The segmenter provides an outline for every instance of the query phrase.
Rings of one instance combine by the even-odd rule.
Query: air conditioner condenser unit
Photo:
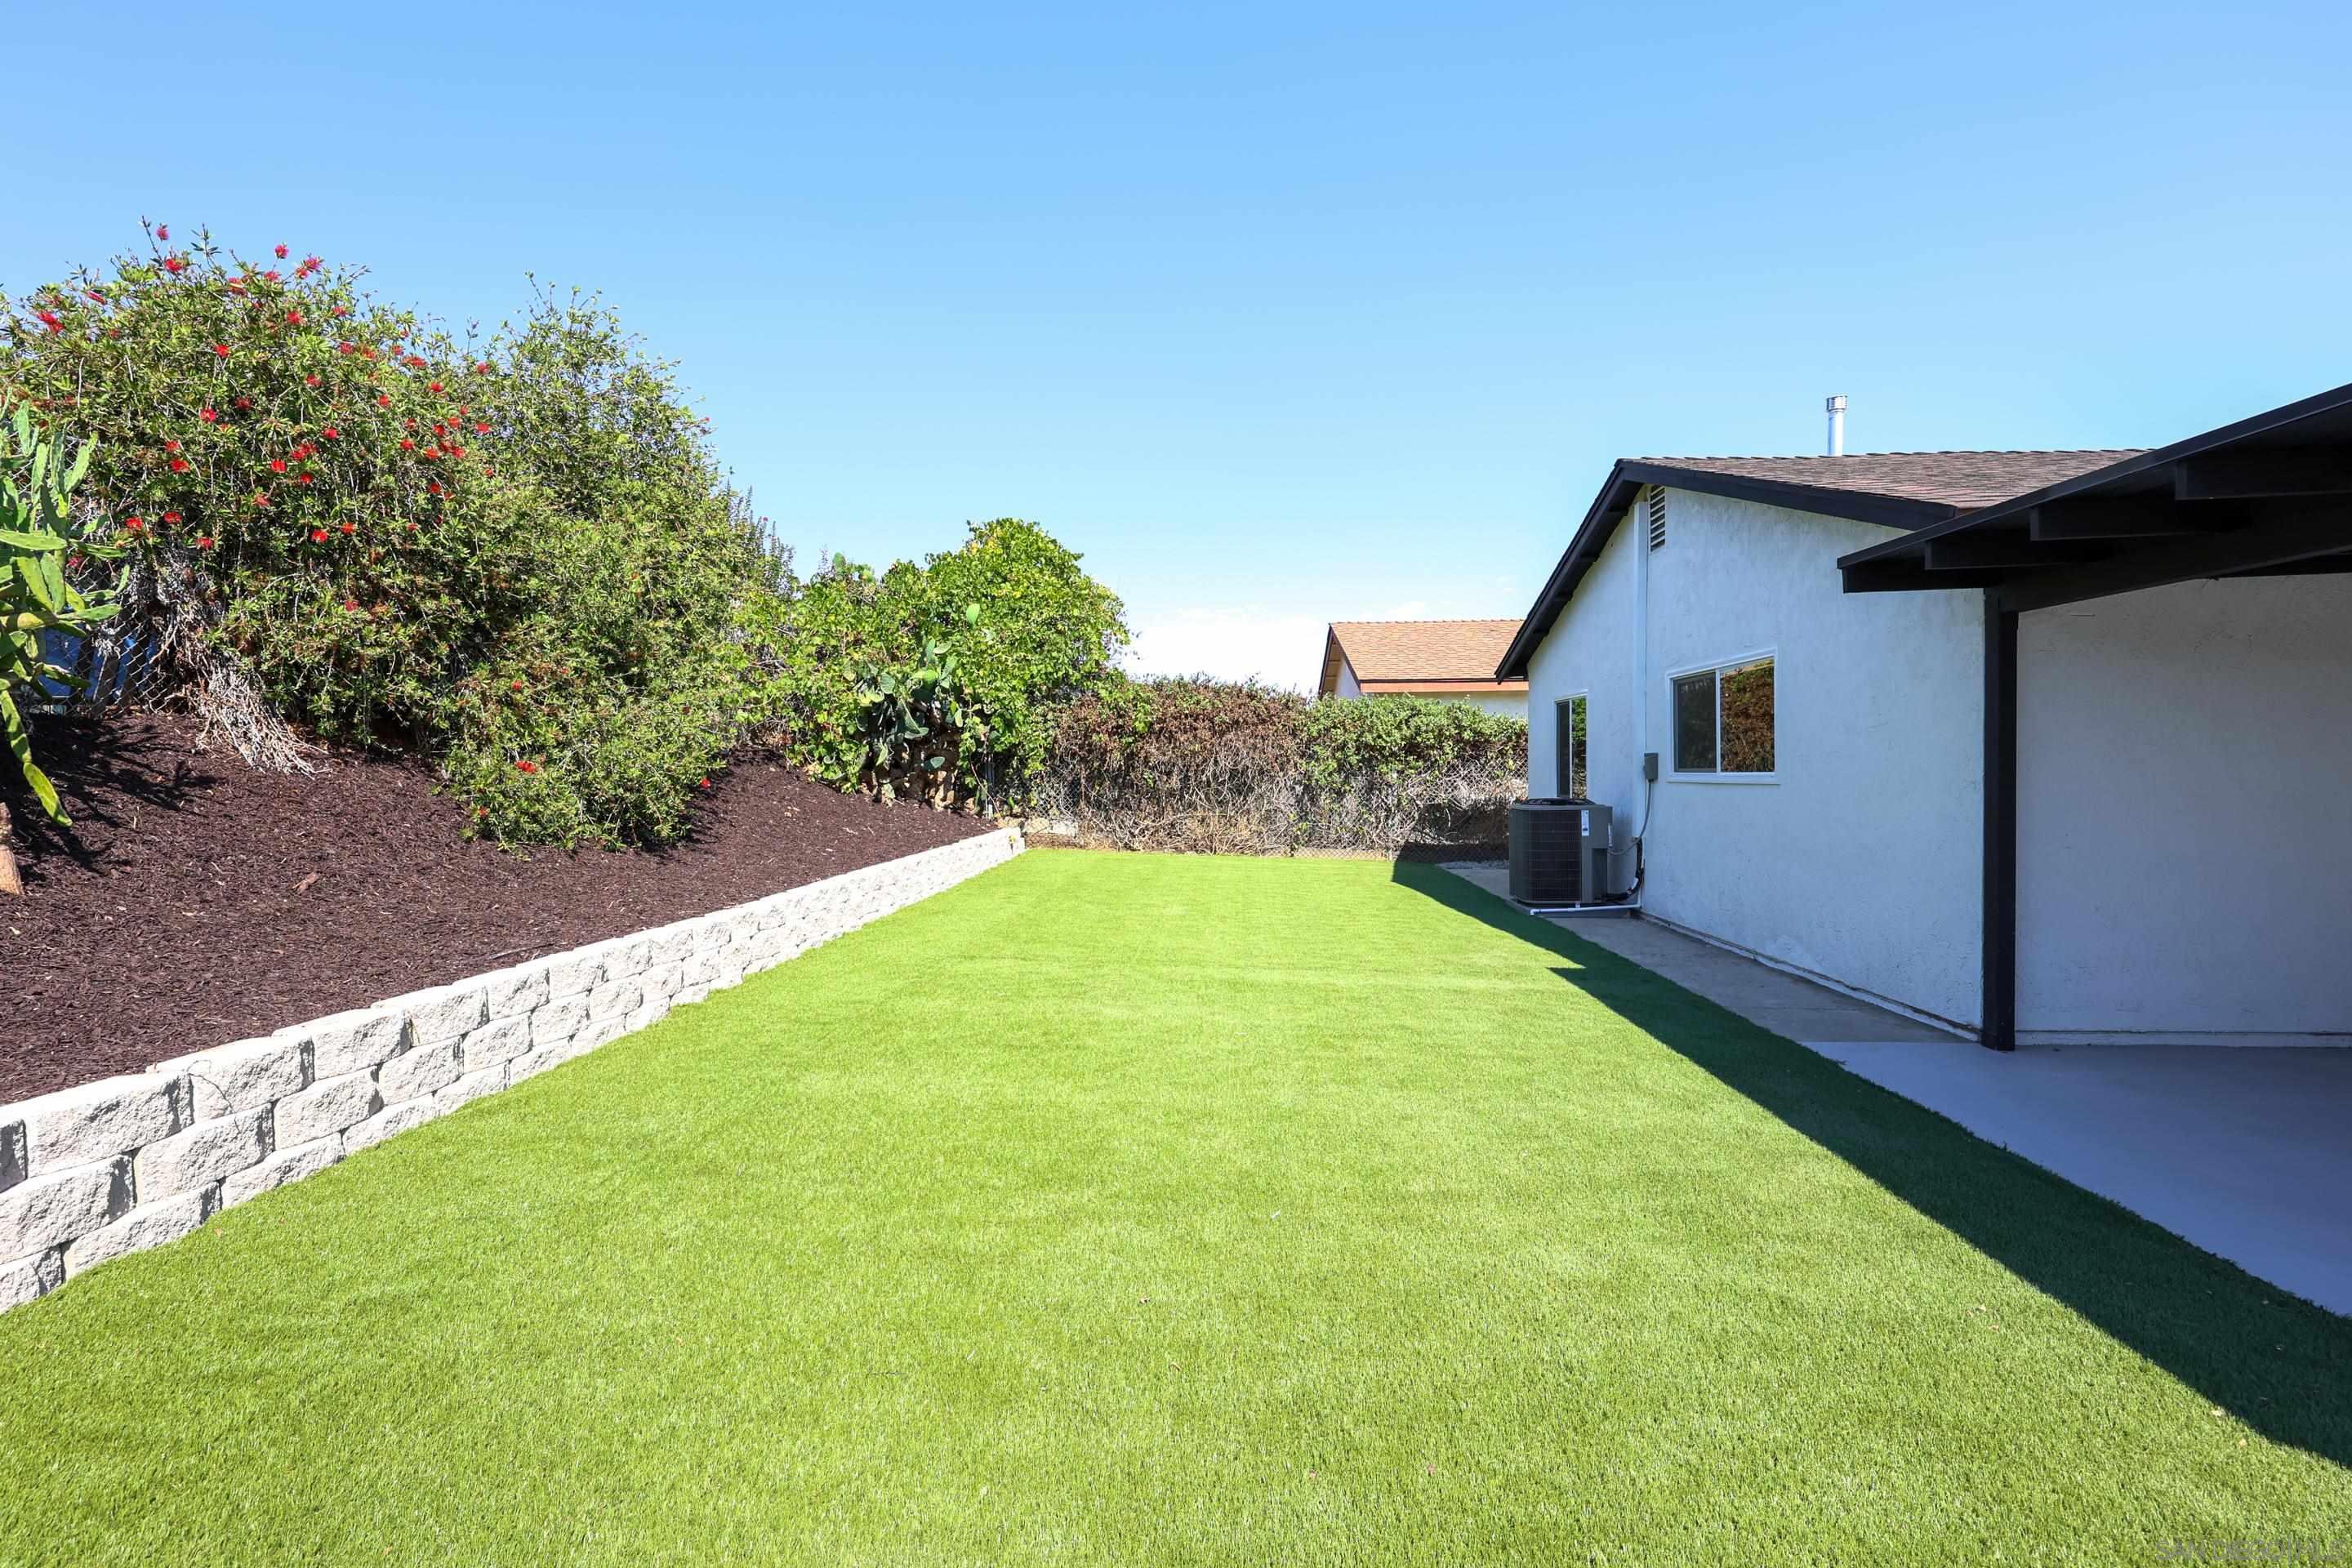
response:
[[[1612,897],[1610,852],[1612,816],[1611,808],[1582,799],[1521,800],[1508,810],[1508,887],[1512,900],[1535,907],[1559,907],[1603,902]]]

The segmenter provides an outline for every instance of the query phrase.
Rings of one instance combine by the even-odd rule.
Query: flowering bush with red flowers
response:
[[[660,842],[683,832],[688,803],[750,719],[746,610],[779,585],[782,569],[728,488],[667,365],[648,359],[593,296],[537,293],[521,324],[464,338],[362,292],[360,271],[308,255],[289,274],[217,247],[205,232],[181,245],[157,225],[142,250],[0,305],[0,412],[25,406],[43,426],[97,444],[85,490],[128,555],[193,565],[216,602],[212,637],[243,661],[276,712],[328,738],[424,750],[471,801],[476,830],[511,842]]]

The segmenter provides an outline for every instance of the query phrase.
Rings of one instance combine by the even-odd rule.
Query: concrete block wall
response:
[[[572,1059],[812,948],[1013,858],[1024,846],[1009,828],[870,867],[744,904],[160,1062],[142,1074],[125,1075],[0,1107],[0,1310],[34,1300],[98,1263],[188,1235],[220,1210],[321,1170],[348,1155]]]

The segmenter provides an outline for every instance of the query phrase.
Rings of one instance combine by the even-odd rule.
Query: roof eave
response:
[[[2002,501],[1960,512],[1902,537],[1847,553],[1836,562],[1841,570],[1908,553],[1933,540],[2020,516],[2031,510],[2080,495],[2128,485],[2135,479],[2154,478],[2177,462],[2258,437],[2272,434],[2310,418],[2352,407],[2351,383],[2157,449],[2150,450]]]
[[[1652,484],[1897,528],[1918,529],[1951,519],[1961,510],[1948,504],[1748,478],[1637,459],[1619,459],[1612,468],[1580,526],[1496,668],[1496,679],[1526,679],[1533,651],[1548,635],[1584,574],[1613,533],[1617,521],[1643,487]]]

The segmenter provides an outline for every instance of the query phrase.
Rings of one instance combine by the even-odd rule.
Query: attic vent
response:
[[[1666,541],[1666,498],[1664,487],[1653,486],[1648,492],[1647,502],[1648,547],[1654,551],[1662,547]]]

